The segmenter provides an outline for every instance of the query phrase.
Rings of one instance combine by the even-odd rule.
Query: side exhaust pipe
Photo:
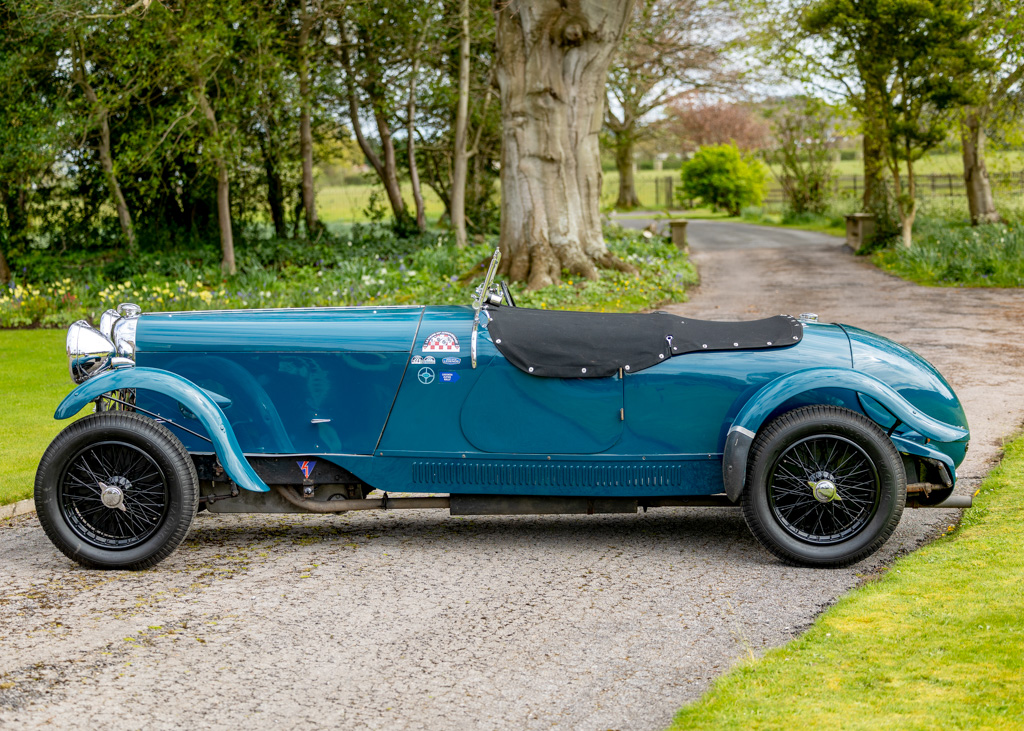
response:
[[[932,504],[920,503],[910,494],[907,501],[907,507],[916,508],[927,508],[964,509],[971,508],[973,503],[973,497],[970,495],[951,495],[944,502]]]

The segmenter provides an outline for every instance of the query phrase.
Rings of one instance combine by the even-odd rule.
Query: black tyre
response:
[[[69,558],[88,568],[137,570],[151,567],[168,556],[185,538],[197,511],[199,489],[194,463],[181,443],[166,427],[133,412],[108,411],[87,416],[64,429],[48,447],[41,460],[35,483],[35,503],[42,527],[55,546]]]
[[[901,457],[883,431],[866,416],[835,406],[810,406],[784,413],[761,430],[752,445],[746,485],[742,498],[743,516],[756,539],[772,554],[791,564],[814,567],[838,567],[856,563],[878,550],[891,535],[900,520],[906,501],[906,480]]]

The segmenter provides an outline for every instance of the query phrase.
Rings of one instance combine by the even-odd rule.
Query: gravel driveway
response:
[[[19,728],[286,728],[659,729],[736,661],[788,641],[849,587],[936,533],[956,516],[948,511],[908,510],[897,532],[879,555],[843,571],[784,567],[757,547],[737,510],[664,508],[635,516],[449,518],[442,510],[333,517],[199,516],[188,540],[169,560],[144,573],[104,573],[80,569],[55,551],[32,516],[0,524],[0,728]],[[937,365],[964,399],[974,435],[960,490],[970,492],[998,456],[1000,443],[1024,420],[1024,294],[1020,291],[923,289],[881,274],[828,236],[732,224],[693,222],[689,232],[704,283],[689,302],[670,309],[696,317],[738,319],[814,311],[823,319],[862,326],[906,343]]]

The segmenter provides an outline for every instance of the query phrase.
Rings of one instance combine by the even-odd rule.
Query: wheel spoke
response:
[[[163,472],[156,462],[142,449],[126,442],[110,441],[93,444],[83,449],[68,462],[60,486],[59,505],[70,527],[83,539],[95,546],[106,549],[122,550],[139,545],[149,539],[162,524],[170,508],[169,488]]]
[[[862,447],[855,442],[838,435],[823,435],[802,439],[786,448],[772,466],[768,484],[770,507],[780,525],[793,536],[810,543],[826,545],[846,540],[862,530],[873,516],[880,492],[880,481],[872,461]],[[826,490],[819,494],[813,486],[825,479],[836,487],[832,500]]]

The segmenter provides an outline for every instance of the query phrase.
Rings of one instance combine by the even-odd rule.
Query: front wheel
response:
[[[82,418],[62,431],[44,453],[35,480],[35,499],[38,516],[46,534],[62,553],[87,568],[118,569],[146,569],[164,559],[183,541],[197,512],[199,489],[194,463],[181,443],[166,427],[133,412],[106,411]]]
[[[877,551],[889,538],[900,520],[906,501],[906,480],[900,455],[882,430],[867,417],[849,410],[831,406],[809,406],[783,414],[760,431],[751,448],[747,485],[742,498],[743,516],[756,539],[769,551],[786,562],[809,567],[840,567],[855,563]]]

